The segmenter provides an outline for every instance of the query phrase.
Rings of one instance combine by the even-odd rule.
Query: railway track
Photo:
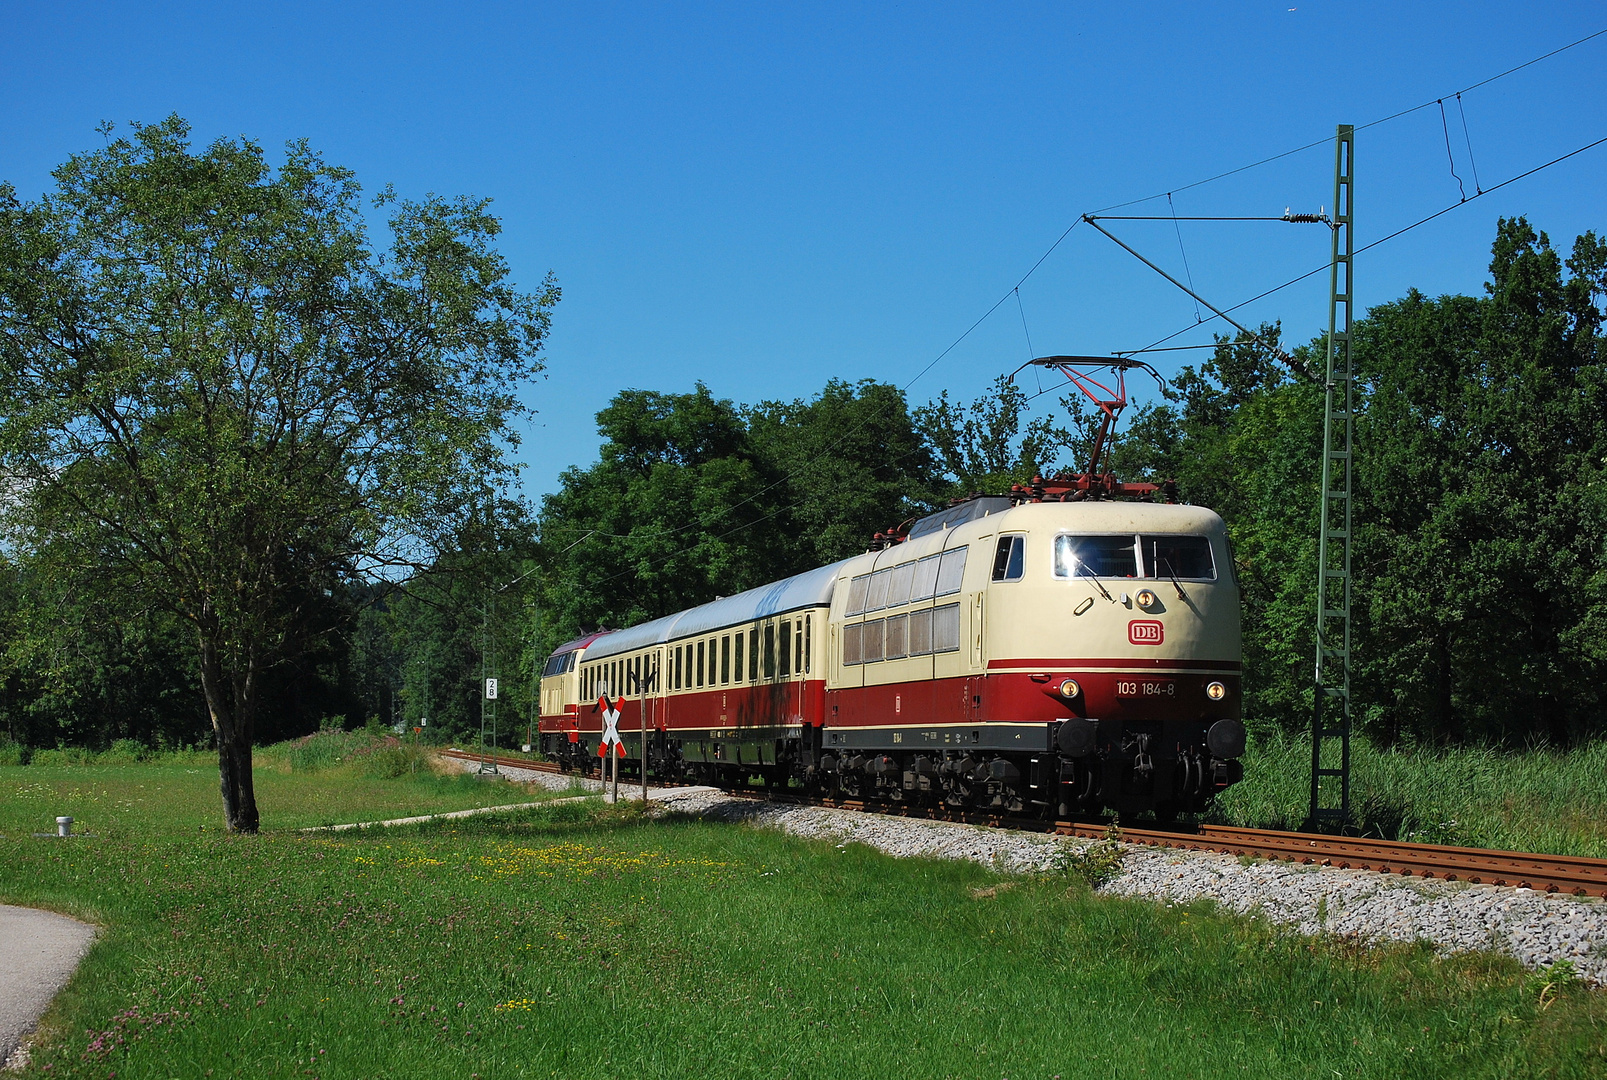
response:
[[[1125,842],[1165,848],[1199,850],[1234,855],[1472,883],[1526,888],[1547,892],[1607,898],[1607,860],[1589,858],[1478,849],[1363,838],[1202,824],[1163,829],[1121,828],[1118,837]],[[888,805],[857,799],[824,798],[750,790],[730,792],[734,796],[928,819],[1097,839],[1111,835],[1108,825],[1060,821],[1052,824],[1039,820],[946,808]],[[451,749],[441,755],[471,761],[491,760],[513,767],[557,774],[561,770],[551,763],[499,757],[491,758]]]

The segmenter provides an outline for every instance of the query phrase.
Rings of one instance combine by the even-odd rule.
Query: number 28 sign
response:
[[[494,678],[487,678],[485,681],[485,698],[488,700],[496,700],[498,697],[498,679]]]

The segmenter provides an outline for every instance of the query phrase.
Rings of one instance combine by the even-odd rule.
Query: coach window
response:
[[[1138,577],[1138,563],[1134,535],[1077,536],[1073,535],[1060,535],[1055,537],[1053,557],[1054,576],[1062,578],[1083,577],[1131,578]]]
[[[783,678],[789,677],[792,670],[791,662],[792,654],[792,636],[793,625],[791,620],[783,620],[780,624],[780,642],[779,646],[780,660],[779,676]]]
[[[852,666],[861,664],[863,658],[861,645],[863,625],[857,624],[848,624],[843,627],[843,665]]]
[[[721,639],[721,657],[720,668],[722,685],[729,684],[730,680],[731,658],[731,635],[723,635]]]
[[[867,612],[880,610],[886,606],[889,581],[891,574],[891,569],[883,569],[871,574],[865,608]]]
[[[863,624],[861,646],[864,662],[869,663],[882,660],[884,656],[884,622],[880,620],[873,620]]]
[[[933,610],[932,651],[936,653],[959,651],[959,605],[952,604]]]
[[[737,632],[733,637],[734,656],[733,661],[733,676],[735,681],[739,683],[743,681],[744,658],[744,647],[745,633]]]
[[[763,666],[764,678],[769,679],[774,678],[776,673],[775,640],[776,625],[772,622],[764,625],[764,649]]]
[[[936,596],[948,595],[960,591],[968,548],[962,547],[942,553],[936,583]]]
[[[1019,581],[1024,575],[1024,536],[1018,535],[999,536],[992,573],[992,581]]]
[[[803,622],[803,673],[808,674],[811,669],[811,661],[812,615],[806,615]]]
[[[849,615],[861,614],[865,610],[866,594],[868,583],[868,575],[861,575],[851,579],[845,613]]]
[[[893,568],[889,581],[888,594],[886,603],[889,608],[905,604],[910,598],[916,563],[907,562]]]
[[[760,632],[757,625],[749,631],[749,681],[756,683],[759,679],[759,658],[760,654],[759,639]]]
[[[914,657],[932,653],[932,609],[913,611],[909,618],[908,637],[909,655]]]
[[[916,562],[911,596],[912,600],[930,599],[935,592],[941,555],[933,555]]]
[[[696,662],[695,667],[696,687],[702,687],[704,683],[705,642],[699,640],[696,645]]]
[[[890,660],[902,658],[907,655],[907,636],[909,615],[897,615],[886,618],[885,643],[885,657]]]

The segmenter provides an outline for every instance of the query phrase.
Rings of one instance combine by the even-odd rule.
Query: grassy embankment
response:
[[[793,841],[773,833],[686,821],[643,823],[628,809],[577,803],[443,825],[354,833],[228,837],[214,832],[216,776],[200,763],[0,769],[0,901],[44,905],[98,922],[106,933],[58,1005],[29,1075],[36,1077],[664,1077],[1029,1077],[1080,1076],[1413,1077],[1600,1076],[1607,1067],[1607,996],[1485,956],[1437,960],[1427,948],[1359,949],[1345,941],[1305,940],[1209,911],[1099,898],[1072,876],[1008,880],[972,864],[892,860],[862,848]],[[260,772],[265,821],[276,827],[417,811],[526,793],[410,772],[380,780],[345,760],[328,772]],[[67,842],[31,838],[55,813],[77,809],[95,835]]]
[[[1368,834],[1393,839],[1473,847],[1607,857],[1607,741],[1562,752],[1541,749],[1513,752],[1482,748],[1385,751],[1358,737],[1352,743],[1352,803],[1359,824]],[[1307,740],[1254,740],[1245,759],[1245,780],[1223,796],[1207,820],[1254,827],[1295,829],[1304,821],[1309,797],[1310,751]]]

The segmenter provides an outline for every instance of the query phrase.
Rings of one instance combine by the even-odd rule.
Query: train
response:
[[[740,787],[793,788],[839,797],[1062,820],[1194,814],[1243,776],[1242,667],[1239,594],[1223,520],[1210,509],[1174,501],[1089,498],[1087,489],[1055,491],[1040,480],[1004,495],[974,496],[883,536],[863,554],[628,628],[587,634],[556,648],[544,665],[540,686],[539,751],[568,770],[595,772],[605,752],[621,753],[622,775]],[[604,748],[605,716],[613,715],[621,748]]]

